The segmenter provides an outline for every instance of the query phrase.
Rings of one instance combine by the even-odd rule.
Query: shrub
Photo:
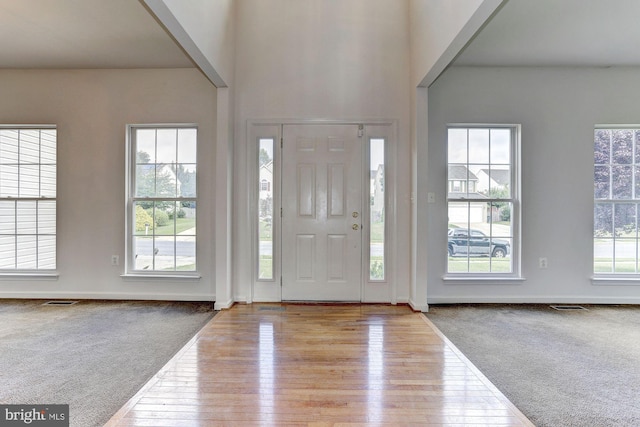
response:
[[[184,218],[186,217],[186,213],[183,209],[179,209],[177,212],[177,217],[180,218]]]
[[[145,231],[147,223],[149,227],[149,231],[153,229],[153,219],[149,213],[141,206],[137,204],[135,211],[135,223],[136,221],[135,230],[137,232]]]
[[[169,224],[169,215],[164,211],[156,209],[155,214],[155,222],[156,226],[164,226]]]

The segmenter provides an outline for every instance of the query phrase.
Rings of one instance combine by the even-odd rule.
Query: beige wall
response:
[[[196,69],[171,69],[167,70],[45,70],[38,71],[0,70],[0,116],[6,124],[56,124],[58,129],[58,280],[2,280],[0,297],[125,298],[158,299],[212,300],[215,292],[212,283],[213,267],[212,213],[214,196],[212,186],[215,147],[216,88]],[[124,272],[125,222],[125,125],[141,123],[197,123],[199,127],[198,178],[200,197],[198,216],[198,245],[200,280],[193,282],[147,280],[125,281],[119,276]],[[111,266],[111,255],[119,255],[121,262],[119,267]]]

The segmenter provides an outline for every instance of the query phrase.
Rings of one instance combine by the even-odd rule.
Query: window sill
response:
[[[624,276],[620,277],[606,276],[595,276],[591,277],[592,285],[597,286],[610,286],[614,285],[625,286],[640,286],[640,276],[632,275],[634,276]]]
[[[123,274],[120,277],[127,281],[146,281],[151,280],[174,281],[199,281],[202,277],[198,274],[156,274],[151,274],[145,273],[141,274],[131,273]]]
[[[20,272],[2,271],[4,272],[0,272],[0,280],[4,279],[11,280],[50,280],[54,281],[59,279],[59,273],[56,271],[46,272],[28,271]]]
[[[446,275],[442,278],[444,282],[455,284],[499,284],[520,283],[526,280],[524,277],[518,276],[456,276]]]

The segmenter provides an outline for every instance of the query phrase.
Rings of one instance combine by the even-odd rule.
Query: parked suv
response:
[[[448,231],[448,252],[449,256],[459,255],[488,255],[500,258],[504,257],[510,253],[510,244],[507,240],[501,239],[491,239],[479,230],[458,228],[450,228]]]

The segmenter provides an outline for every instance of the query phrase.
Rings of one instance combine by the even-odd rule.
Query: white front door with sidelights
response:
[[[304,125],[284,125],[283,130],[282,165],[282,300],[329,301],[361,301],[362,250],[363,148],[363,138],[359,136],[358,125],[310,124]]]

